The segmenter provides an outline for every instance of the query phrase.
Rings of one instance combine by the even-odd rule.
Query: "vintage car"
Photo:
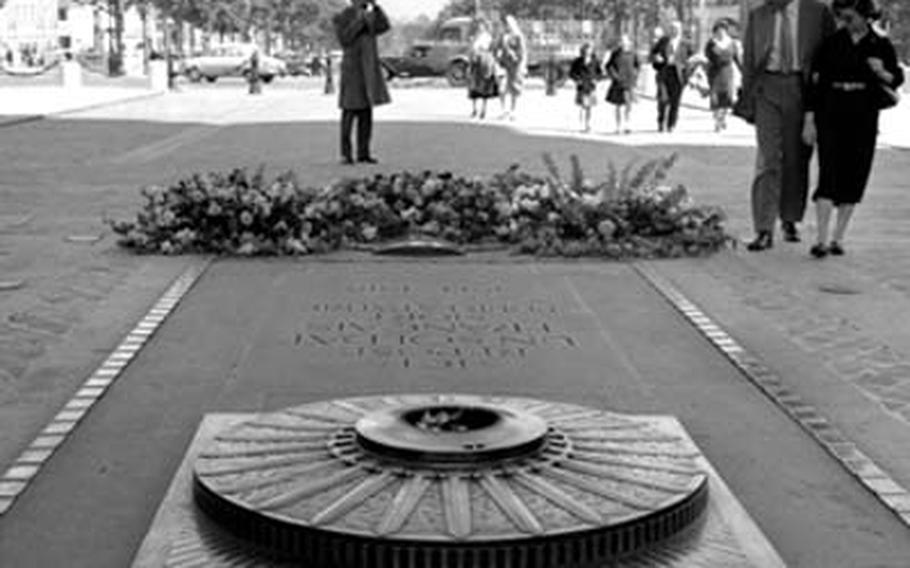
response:
[[[430,77],[445,76],[452,86],[462,86],[466,84],[470,43],[468,36],[471,20],[465,16],[447,20],[436,32],[434,39],[417,41],[412,44],[403,55],[382,57],[381,61],[388,78],[405,77]]]
[[[250,44],[224,44],[213,47],[207,52],[200,55],[187,58],[182,63],[182,69],[187,78],[194,82],[200,82],[203,78],[212,83],[220,77],[247,77],[250,72],[250,66],[253,53],[257,51],[257,46]],[[260,49],[258,57],[259,74],[262,80],[267,83],[272,81],[276,76],[283,76],[287,74],[287,65],[279,59],[263,54]]]
[[[383,57],[382,62],[388,78],[407,77],[445,76],[450,85],[457,87],[466,85],[473,24],[471,17],[452,17],[441,23],[434,31],[431,39],[415,41],[402,56]],[[566,82],[571,61],[577,56],[580,46],[585,43],[596,44],[601,43],[597,38],[603,37],[605,23],[592,21],[556,20],[518,20],[527,41],[527,70],[530,75],[544,77],[549,73],[558,86]]]

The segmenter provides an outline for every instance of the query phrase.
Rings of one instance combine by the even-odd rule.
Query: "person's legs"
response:
[[[815,202],[817,223],[817,236],[816,240],[817,244],[824,246],[827,242],[828,238],[828,233],[831,215],[834,207],[832,200],[825,198],[817,198]]]
[[[625,128],[624,132],[627,133],[631,132],[630,126],[630,122],[632,106],[632,102],[626,102],[623,106]]]
[[[844,236],[855,206],[854,204],[842,204],[837,207],[837,213],[834,231],[832,234],[832,242],[840,244],[843,242]]]
[[[340,144],[341,153],[343,160],[350,161],[352,160],[352,151],[351,136],[355,114],[356,111],[345,109],[343,109],[341,119]]]
[[[621,105],[615,105],[615,123],[616,133],[621,133],[622,121],[623,123],[622,107]]]
[[[372,159],[370,151],[370,146],[371,142],[373,118],[372,113],[372,108],[368,108],[357,111],[357,153],[359,161],[367,161]]]
[[[780,84],[781,90],[780,106],[781,110],[781,148],[782,152],[781,167],[780,220],[788,225],[801,222],[806,209],[808,190],[809,166],[813,148],[804,144],[802,140],[803,118],[804,114],[801,98],[801,90],[800,77],[786,77]]]
[[[755,127],[757,139],[755,174],[751,190],[751,199],[754,230],[759,238],[753,242],[754,246],[749,250],[762,250],[769,247],[758,244],[770,244],[780,204],[782,155],[781,144],[782,128],[782,114],[778,99],[779,93],[774,82],[766,82],[761,95],[756,98],[756,106]],[[756,242],[763,239],[763,243]]]
[[[676,73],[673,73],[668,79],[668,93],[669,99],[667,119],[667,128],[670,132],[675,129],[677,122],[682,93],[682,85]]]
[[[667,115],[669,96],[666,82],[662,75],[658,77],[657,86],[657,114],[658,130],[662,132],[662,131],[666,130],[667,122]]]

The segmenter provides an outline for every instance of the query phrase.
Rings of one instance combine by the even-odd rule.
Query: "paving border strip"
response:
[[[739,370],[755,386],[798,424],[905,525],[910,529],[910,491],[899,484],[883,470],[839,429],[824,417],[817,408],[806,402],[796,393],[787,387],[777,373],[748,351],[691,301],[676,287],[652,268],[639,263],[633,263],[634,269]]]
[[[79,422],[100,399],[211,264],[214,257],[201,257],[200,261],[195,261],[178,276],[144,316],[109,355],[89,376],[73,396],[6,470],[0,477],[0,518],[9,511],[17,498],[29,485],[56,450],[75,429]]]

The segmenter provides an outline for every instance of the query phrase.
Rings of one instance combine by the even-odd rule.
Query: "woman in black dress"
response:
[[[888,39],[877,34],[870,24],[878,15],[873,0],[834,0],[832,5],[835,15],[842,25],[838,31],[825,40],[813,61],[808,110],[814,113],[814,122],[807,119],[803,135],[805,143],[810,144],[817,139],[819,155],[819,181],[813,196],[817,214],[817,240],[809,252],[816,258],[844,254],[842,242],[855,205],[861,201],[869,178],[876,144],[882,87],[898,88],[903,82],[904,76],[892,44]],[[829,244],[828,227],[834,208],[837,212],[835,225]]]

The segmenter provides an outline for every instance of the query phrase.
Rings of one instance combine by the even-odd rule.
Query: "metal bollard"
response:
[[[254,51],[250,59],[250,67],[248,75],[249,89],[249,94],[261,94],[262,88],[259,70],[259,60],[258,51]]]
[[[326,54],[325,59],[325,79],[324,94],[328,95],[334,93],[335,89],[333,77],[333,68],[331,55]]]
[[[556,87],[558,72],[558,67],[552,55],[551,55],[547,62],[545,76],[546,96],[556,96]]]

